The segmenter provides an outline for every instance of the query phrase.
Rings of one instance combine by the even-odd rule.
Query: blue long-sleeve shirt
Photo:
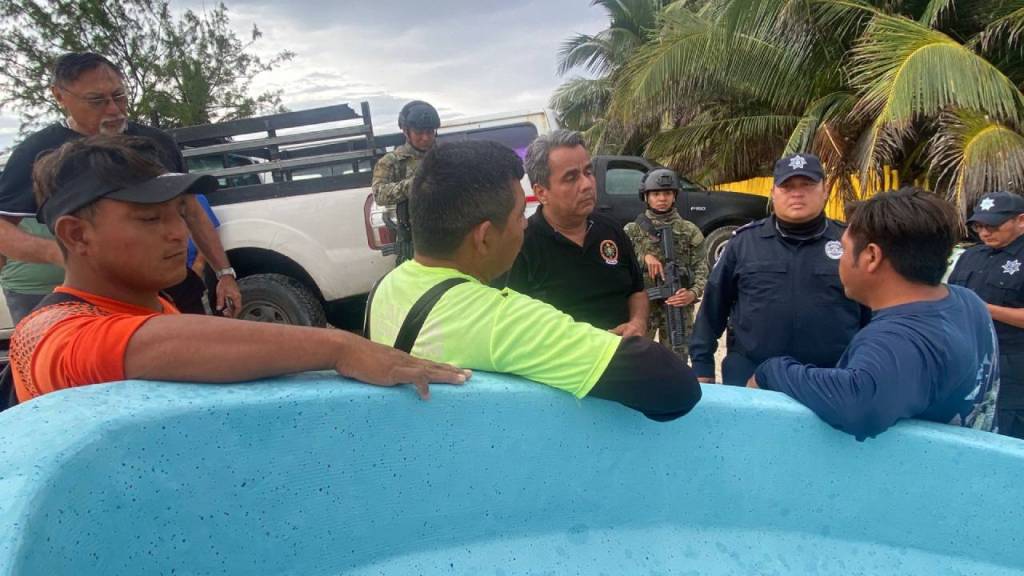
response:
[[[879,434],[903,418],[917,418],[987,430],[994,429],[995,400],[999,387],[998,346],[992,320],[983,302],[973,292],[958,286],[949,286],[949,296],[937,301],[915,302],[876,311],[871,322],[856,335],[834,368],[820,368],[800,363],[790,357],[773,358],[761,363],[754,375],[761,388],[784,392],[808,407],[827,423],[862,440]]]
[[[779,231],[774,216],[750,224],[737,231],[711,272],[694,326],[689,348],[693,368],[698,377],[714,377],[716,344],[727,326],[731,326],[733,336],[728,352],[746,357],[755,365],[775,356],[789,355],[805,363],[833,367],[858,330],[870,320],[870,311],[845,296],[838,274],[840,239],[845,229],[843,224],[829,220],[820,235],[801,241],[785,239]],[[742,385],[749,376],[748,372],[735,384]]]

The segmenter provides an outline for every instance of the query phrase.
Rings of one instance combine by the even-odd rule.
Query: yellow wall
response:
[[[757,177],[751,179],[717,185],[712,188],[717,189],[758,195],[768,197],[770,194],[774,178],[768,177]],[[839,196],[837,188],[834,189],[826,208],[827,215],[831,218],[839,220],[844,220],[844,204]],[[899,176],[896,171],[887,167],[883,172],[882,177],[876,190],[892,190],[900,187]],[[853,177],[853,185],[857,198],[864,198],[859,178]]]

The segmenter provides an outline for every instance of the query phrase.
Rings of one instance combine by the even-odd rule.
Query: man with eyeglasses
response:
[[[65,53],[54,62],[51,93],[66,115],[65,119],[28,136],[12,153],[4,170],[0,175],[0,253],[8,259],[0,273],[0,283],[13,321],[17,323],[64,279],[63,259],[51,233],[35,219],[37,208],[32,189],[32,170],[37,157],[71,140],[100,134],[109,135],[124,134],[149,138],[157,144],[163,165],[171,172],[185,172],[182,156],[174,140],[166,133],[128,120],[127,111],[128,98],[120,68],[100,54],[86,53]],[[226,315],[236,316],[241,306],[241,297],[234,273],[211,221],[194,198],[188,198],[186,220],[192,237],[200,251],[217,272],[217,309]]]
[[[969,249],[962,254],[949,278],[949,283],[966,287],[974,291],[986,304],[994,322],[999,344],[1001,385],[997,403],[997,425],[1001,434],[1024,439],[1024,269],[1024,198],[1016,194],[1000,191],[981,196],[967,222],[978,235],[982,243]]]

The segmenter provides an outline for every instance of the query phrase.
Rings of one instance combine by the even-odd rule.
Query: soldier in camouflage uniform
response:
[[[689,287],[681,289],[666,301],[670,305],[680,307],[684,323],[684,342],[688,343],[693,326],[695,302],[700,299],[708,278],[708,269],[705,256],[703,235],[697,226],[681,217],[675,207],[680,187],[677,175],[669,169],[654,169],[642,179],[639,195],[648,208],[635,221],[626,225],[625,231],[631,240],[645,278],[646,288],[658,285],[658,278],[664,274],[664,255],[656,229],[663,226],[671,226],[675,242],[676,267],[687,272]],[[652,303],[649,324],[649,335],[652,339],[657,332],[663,345],[669,346],[667,321],[661,302]],[[672,349],[679,357],[688,362],[688,347],[686,343]]]
[[[396,244],[398,264],[412,257],[412,240],[408,218],[408,209],[407,204],[413,180],[421,159],[434,144],[436,136],[436,131],[440,124],[439,116],[435,108],[426,102],[416,100],[405,105],[400,112],[398,123],[406,138],[406,143],[398,147],[378,160],[373,173],[372,186],[375,202],[380,206],[387,207],[390,219],[396,224]]]

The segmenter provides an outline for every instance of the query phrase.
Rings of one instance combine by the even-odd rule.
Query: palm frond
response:
[[[943,18],[947,17],[949,13],[955,9],[956,0],[929,0],[927,5],[924,11],[918,20],[920,23],[930,27],[936,27]]]
[[[1019,5],[1014,9],[991,21],[979,37],[981,44],[986,51],[995,49],[999,45],[1012,48],[1019,47],[1021,39],[1024,35],[1024,2],[1018,1],[1012,3]]]
[[[604,40],[594,35],[578,34],[563,42],[558,53],[558,75],[564,75],[575,69],[580,68],[595,74],[602,74],[607,72],[612,64],[612,56],[614,49]]]
[[[611,81],[606,78],[593,79],[577,77],[569,80],[558,87],[550,100],[550,105],[556,112],[562,125],[575,130],[586,130],[589,126],[605,116],[607,108],[611,95]]]
[[[914,138],[915,132],[912,123],[887,121],[884,117],[878,116],[861,134],[852,150],[849,165],[857,168],[862,188],[866,194],[881,190],[882,186],[879,176],[886,168],[894,163],[903,145]]]
[[[938,131],[929,150],[929,160],[933,174],[937,174],[937,189],[945,191],[950,199],[957,200],[962,209],[974,203],[979,196],[997,190],[1024,192],[1024,135],[1008,126],[992,120],[978,113],[961,111],[944,114],[940,119]]]
[[[796,127],[791,134],[784,150],[784,154],[796,153],[810,150],[821,131],[828,128],[828,124],[845,119],[852,111],[857,101],[856,96],[849,92],[833,92],[810,103]],[[832,144],[832,148],[838,148],[838,144]]]
[[[624,67],[613,97],[612,115],[623,119],[634,117],[652,118],[685,107],[695,99],[719,99],[723,97],[768,102],[781,111],[791,108],[802,109],[817,90],[813,84],[821,79],[799,50],[743,34],[731,35],[716,23],[696,14],[682,10],[676,10],[666,14],[660,37],[638,50],[628,65]]]
[[[1017,126],[1024,106],[1024,96],[1000,70],[967,47],[946,35],[907,18],[876,15],[862,37],[852,56],[851,84],[860,91],[862,98],[857,111],[868,117],[878,118],[881,123],[906,123],[924,117],[934,116],[948,108],[976,110]]]
[[[591,73],[601,75],[609,73],[614,67],[623,63],[634,49],[641,44],[656,30],[658,14],[662,4],[662,0],[592,0],[591,6],[601,6],[609,14],[609,27],[593,35],[577,34],[564,41],[558,52],[558,74],[564,75],[576,68],[584,69]]]
[[[639,38],[647,31],[653,30],[656,26],[658,14],[666,3],[662,0],[592,0],[591,5],[596,6],[600,5],[608,12],[610,21],[614,27],[628,29]]]
[[[648,143],[646,155],[682,171],[699,181],[710,183],[750,177],[759,172],[764,166],[766,157],[776,157],[781,151],[781,144],[786,134],[790,132],[799,121],[801,117],[789,115],[753,115],[715,119],[712,112],[686,125],[658,133]]]

